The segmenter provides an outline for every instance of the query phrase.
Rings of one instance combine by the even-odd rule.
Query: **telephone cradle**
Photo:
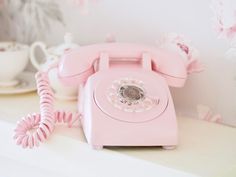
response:
[[[107,43],[85,46],[71,50],[65,53],[58,63],[51,67],[58,67],[58,77],[64,84],[78,87],[78,114],[60,111],[54,111],[53,104],[53,93],[49,86],[47,72],[41,72],[36,74],[37,85],[40,98],[40,114],[33,114],[29,115],[19,122],[15,131],[15,137],[17,144],[30,148],[37,146],[51,134],[54,128],[55,122],[67,122],[70,126],[78,120],[80,121],[87,141],[93,148],[100,149],[106,146],[161,146],[166,149],[174,148],[178,143],[176,114],[172,98],[168,86],[178,87],[182,87],[186,81],[187,75],[186,63],[179,54],[154,47],[136,44],[116,43]],[[33,133],[29,133],[29,129],[37,127]]]

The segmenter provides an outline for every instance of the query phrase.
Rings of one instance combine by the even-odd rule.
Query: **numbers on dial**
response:
[[[145,89],[144,88],[144,82],[133,78],[122,78],[119,80],[114,80],[111,86],[108,90],[107,98],[112,105],[117,108],[126,112],[142,112],[148,110],[149,110],[154,106],[158,104],[160,100],[158,99],[153,99],[148,97]]]

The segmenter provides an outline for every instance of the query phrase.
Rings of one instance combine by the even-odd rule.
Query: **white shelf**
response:
[[[179,126],[179,147],[175,150],[165,150],[155,147],[148,147],[144,148],[138,147],[126,148],[116,147],[97,151],[90,148],[85,141],[81,129],[77,128],[68,129],[61,125],[57,127],[54,133],[49,140],[39,148],[34,150],[24,150],[15,145],[12,140],[13,130],[16,120],[30,112],[38,111],[38,96],[34,93],[15,96],[0,96],[0,136],[1,140],[0,147],[0,176],[8,176],[7,173],[16,175],[28,171],[37,172],[36,175],[40,174],[40,170],[44,174],[55,174],[55,176],[123,176],[172,176],[190,177],[194,175],[198,176],[211,177],[223,176],[232,177],[236,177],[236,129],[231,127],[226,126],[183,117],[178,118]],[[76,110],[76,102],[64,102],[58,101],[55,105],[59,108],[64,108],[72,110]],[[32,177],[32,172],[28,174]],[[22,166],[22,168],[17,167]]]

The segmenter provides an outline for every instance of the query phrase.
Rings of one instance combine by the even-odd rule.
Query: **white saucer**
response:
[[[36,86],[35,77],[34,78],[35,73],[29,72],[22,72],[16,79],[20,82],[17,85],[9,87],[2,86],[2,88],[0,85],[0,94],[18,94],[30,92],[37,90]]]
[[[19,80],[16,79],[11,81],[5,82],[0,82],[0,87],[12,87],[17,85],[18,83],[19,85]]]

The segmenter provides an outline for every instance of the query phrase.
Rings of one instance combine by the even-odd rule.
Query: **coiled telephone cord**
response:
[[[50,136],[54,129],[56,122],[62,122],[67,123],[70,128],[74,123],[78,121],[80,116],[78,113],[67,112],[63,111],[54,111],[54,104],[53,106],[54,99],[54,95],[52,90],[49,85],[48,72],[38,72],[35,76],[38,90],[38,94],[40,97],[40,114],[36,113],[30,114],[22,118],[17,124],[15,131],[14,139],[16,140],[16,145],[20,145],[24,148],[32,148],[35,146],[39,146],[40,142],[44,141]]]

